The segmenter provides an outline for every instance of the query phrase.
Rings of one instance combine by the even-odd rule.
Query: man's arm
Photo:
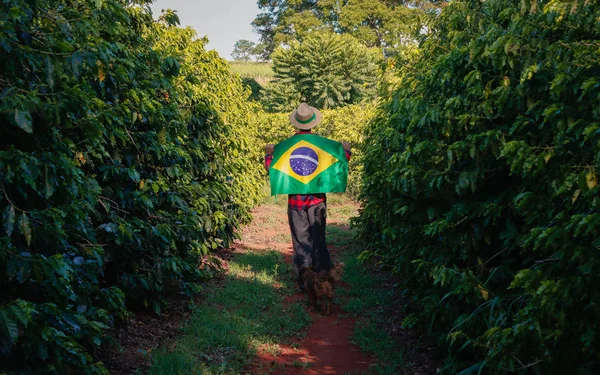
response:
[[[345,152],[347,160],[349,161],[351,157],[351,153],[350,149],[351,147],[350,143],[346,141],[342,141],[341,143]]]
[[[272,164],[274,149],[274,145],[272,144],[267,144],[265,147],[265,155],[266,153],[264,165],[267,172],[268,173],[270,168],[271,162]]]

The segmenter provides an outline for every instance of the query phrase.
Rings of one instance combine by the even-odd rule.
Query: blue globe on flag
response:
[[[310,148],[306,147],[299,147],[291,153],[289,160],[291,169],[297,174],[301,176],[306,176],[310,175],[315,172],[318,166],[318,156],[316,152]]]

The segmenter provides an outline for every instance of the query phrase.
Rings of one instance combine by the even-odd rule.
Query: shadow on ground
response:
[[[284,304],[285,296],[291,293],[292,284],[291,271],[285,263],[281,254],[271,250],[258,252],[240,250],[229,263],[229,273],[223,285],[209,292],[201,305],[196,307],[194,313],[182,331],[183,336],[175,345],[162,347],[158,352],[153,354],[154,362],[149,372],[150,375],[166,374],[207,374],[242,373],[259,351],[277,353],[280,345],[301,334],[303,328],[309,324],[310,320],[300,303]]]

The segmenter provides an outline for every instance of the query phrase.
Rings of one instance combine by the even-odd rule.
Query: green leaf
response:
[[[435,216],[435,211],[433,207],[429,207],[427,211],[428,215],[428,220],[432,221]]]
[[[48,348],[46,344],[40,341],[37,344],[37,354],[39,358],[43,361],[47,359],[48,357]]]
[[[47,57],[46,62],[46,81],[49,87],[53,89],[55,81],[54,75],[55,77],[55,69],[50,57]]]
[[[45,171],[45,187],[44,192],[46,199],[50,198],[53,195],[54,191],[54,187],[50,180],[48,176],[48,169],[46,166]]]
[[[82,58],[80,54],[78,53],[73,53],[75,54],[71,55],[69,59],[70,63],[71,70],[77,79],[78,77],[79,79],[81,72]]]
[[[158,138],[160,143],[163,144],[166,142],[166,130],[164,127],[163,130],[162,128],[158,134]]]
[[[477,151],[475,146],[472,146],[470,149],[469,154],[472,159],[475,159]]]
[[[60,52],[67,53],[67,52],[71,52],[75,49],[74,48],[71,44],[64,40],[60,40],[55,42],[57,47],[59,48]]]
[[[32,234],[30,225],[30,221],[25,213],[22,213],[19,219],[19,228],[21,232],[24,236],[28,245],[29,246],[31,242]]]
[[[100,336],[94,336],[92,340],[96,346],[100,346],[102,342]]]
[[[15,120],[20,128],[29,133],[33,133],[32,124],[32,119],[31,115],[29,111],[24,111],[16,110],[15,113]]]
[[[133,169],[129,169],[128,172],[129,177],[135,182],[140,182],[140,174],[137,170]]]
[[[593,170],[586,174],[586,183],[588,188],[590,189],[594,188],[597,184],[597,179],[595,174]]]
[[[153,303],[153,309],[156,314],[160,315],[161,313],[161,306],[159,301],[157,300],[156,299]]]
[[[14,303],[10,305],[10,310],[13,316],[18,319],[21,324],[26,328],[28,324],[31,319],[31,310],[32,312],[31,304],[20,299]]]
[[[19,332],[17,324],[15,320],[10,317],[6,310],[0,312],[0,327],[4,334],[10,337],[12,344],[17,340]]]
[[[157,185],[159,184],[155,182],[153,183],[152,184],[152,190],[155,192],[153,193],[158,193],[160,189],[159,185]]]
[[[576,189],[572,197],[572,204],[576,204],[575,203],[580,195],[581,194],[581,190],[580,189]]]
[[[15,219],[16,215],[15,211],[14,206],[10,205],[5,208],[5,209],[3,213],[3,223],[5,231],[7,235],[7,236],[11,236],[14,228]]]
[[[467,368],[461,371],[458,375],[464,375],[475,374],[476,372],[478,375],[483,367],[485,367],[486,362],[484,361],[482,361]]]

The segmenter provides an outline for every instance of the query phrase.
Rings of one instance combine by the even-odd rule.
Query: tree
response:
[[[293,105],[287,97],[281,97],[280,93],[286,94],[296,91],[299,95],[299,99],[303,100],[314,106],[321,108],[333,108],[349,104],[357,103],[364,99],[374,98],[375,92],[378,51],[369,49],[350,36],[346,35],[339,35],[329,32],[319,32],[309,35],[302,43],[296,42],[291,42],[289,48],[278,48],[272,55],[274,72],[277,79],[265,91],[265,106],[272,109],[279,108],[288,109]]]
[[[295,85],[281,82],[270,82],[261,92],[260,102],[262,103],[266,111],[273,113],[288,113],[294,110],[301,103],[302,99],[301,95]]]
[[[360,0],[355,0],[349,2],[339,10],[338,24],[340,32],[351,34],[363,43],[369,47],[388,48],[396,48],[403,40],[408,38],[414,34],[415,25],[420,25],[418,17],[421,13],[418,9],[401,6],[396,6],[384,1]]]
[[[261,36],[261,43],[265,44],[265,54],[270,55],[279,45],[288,44],[292,41],[302,41],[309,33],[319,30],[327,30],[342,34],[351,34],[368,47],[395,48],[405,40],[412,37],[420,31],[421,18],[426,12],[438,9],[448,1],[442,0],[341,0],[305,0],[301,1],[291,0],[259,0],[258,5],[261,12],[251,24]]]
[[[290,3],[288,0],[257,0],[258,8],[263,12],[258,14],[252,24],[254,28],[260,35],[260,42],[267,46],[264,50],[265,55],[261,58],[267,60],[281,42],[284,34],[290,34],[284,25],[288,17],[294,14],[309,10],[315,6],[316,1],[302,1]]]
[[[231,55],[235,60],[242,60],[246,62],[255,54],[255,43],[248,40],[243,39],[235,42],[233,51]]]
[[[268,61],[270,57],[270,53],[267,53],[267,45],[263,43],[259,43],[253,48],[252,53],[252,55],[255,56],[256,60],[259,61],[264,61],[262,62]]]

